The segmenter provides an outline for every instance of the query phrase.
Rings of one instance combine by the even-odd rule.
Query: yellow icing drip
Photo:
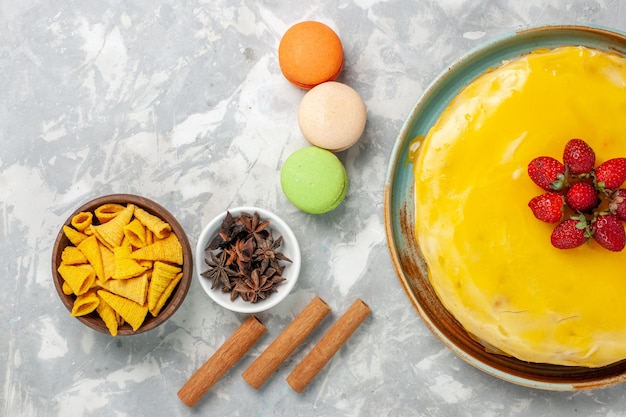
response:
[[[561,160],[564,145],[571,138],[583,138],[595,150],[598,163],[614,157],[626,156],[626,60],[616,55],[581,47],[564,47],[553,50],[541,50],[504,64],[476,79],[456,97],[427,135],[415,160],[417,236],[419,244],[429,268],[430,281],[446,307],[470,333],[509,354],[526,361],[598,367],[626,358],[626,251],[612,254],[594,242],[572,250],[556,250],[549,244],[553,226],[536,220],[527,205],[531,198],[543,192],[527,176],[527,165],[535,156],[548,155]]]

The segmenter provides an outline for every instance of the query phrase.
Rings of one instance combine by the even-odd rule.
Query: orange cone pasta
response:
[[[113,203],[107,203],[95,209],[94,213],[100,224],[104,224],[114,218],[122,211],[126,208],[124,205]]]
[[[181,270],[179,267],[163,263],[164,262],[155,262],[151,281],[148,290],[148,307],[151,312],[155,309],[161,296],[169,285],[171,281],[175,279],[177,275]]]
[[[135,251],[131,254],[131,258],[139,260],[148,260],[159,261],[177,264],[182,264],[183,260],[183,256],[182,247],[178,239],[175,234],[170,234],[169,236],[150,245]]]
[[[87,292],[93,285],[96,279],[96,275],[94,270],[89,264],[74,266],[76,265],[69,265],[61,264],[58,269],[58,272],[69,286],[74,294],[78,296]]]
[[[114,257],[115,269],[113,275],[113,279],[125,279],[135,277],[145,272],[146,268],[142,266],[135,260],[130,257],[132,251],[131,246],[126,246],[114,247]]]
[[[63,251],[61,257],[63,263],[67,265],[72,265],[83,264],[88,263],[88,261],[84,254],[75,246],[67,246]]]
[[[78,245],[78,249],[84,254],[87,259],[89,263],[94,269],[98,278],[103,279],[104,277],[104,269],[101,255],[97,239],[93,235],[84,240]]]
[[[149,230],[153,232],[158,239],[162,239],[168,236],[172,230],[170,225],[159,218],[140,208],[136,208],[135,215],[140,222],[146,226]]]
[[[95,226],[93,226],[93,232],[100,242],[111,249],[120,245],[124,237],[124,226],[131,222],[135,206],[130,203],[126,208],[118,213],[114,218],[103,224]]]
[[[71,225],[78,231],[83,232],[92,224],[93,214],[90,212],[80,212],[73,217],[71,221]]]
[[[97,281],[97,284],[104,289],[115,294],[122,296],[141,305],[145,304],[147,299],[149,279],[151,274],[150,271],[144,272],[139,276],[127,279],[113,279],[105,282]]]
[[[66,236],[73,245],[77,246],[80,242],[88,237],[86,234],[82,233],[75,229],[71,227],[67,226],[63,226],[63,231]]]
[[[100,301],[94,290],[91,290],[86,293],[78,296],[73,306],[71,314],[73,316],[82,316],[90,313],[94,311],[97,307]]]
[[[148,311],[147,305],[142,305],[123,297],[104,290],[99,290],[97,293],[100,298],[110,306],[127,322],[128,322],[135,331],[140,327],[143,322]]]
[[[112,336],[117,336],[118,330],[118,317],[113,309],[105,302],[103,301],[98,304],[96,311],[101,318]]]
[[[124,226],[124,233],[125,237],[130,244],[135,247],[139,248],[143,247],[147,245],[146,236],[146,229],[142,223],[137,219],[133,219],[128,225]],[[136,207],[135,213],[140,209]]]

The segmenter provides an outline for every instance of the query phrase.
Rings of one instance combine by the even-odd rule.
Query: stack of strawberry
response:
[[[620,188],[626,179],[626,158],[616,158],[608,160],[595,168],[596,156],[592,148],[583,139],[572,139],[566,144],[563,155],[563,163],[549,156],[541,156],[532,160],[528,166],[528,175],[536,184],[547,192],[533,198],[528,204],[537,219],[551,223],[558,223],[551,235],[551,245],[561,249],[575,248],[592,239],[608,250],[617,252],[623,250],[626,245],[626,232],[622,223],[626,218],[626,189]]]

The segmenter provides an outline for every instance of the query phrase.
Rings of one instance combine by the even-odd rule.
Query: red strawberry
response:
[[[546,156],[541,156],[533,159],[528,166],[528,175],[537,185],[547,191],[557,191],[563,188],[565,181],[565,166],[559,161],[554,158]]]
[[[551,242],[554,247],[561,249],[571,249],[579,246],[587,242],[588,237],[587,223],[583,216],[581,219],[575,218],[569,218],[558,224],[553,231],[551,235]]]
[[[528,204],[536,218],[542,221],[550,223],[556,223],[562,219],[564,205],[563,198],[559,193],[549,192],[544,194],[534,197]]]
[[[564,148],[563,159],[564,164],[570,174],[575,175],[588,174],[593,170],[595,163],[595,154],[592,148],[582,139],[571,139]]]
[[[603,163],[596,168],[595,173],[596,183],[599,189],[604,190],[614,190],[619,188],[626,180],[626,158],[622,157],[608,160]]]
[[[596,241],[602,246],[608,250],[618,252],[624,249],[626,245],[626,232],[622,223],[616,215],[611,213],[598,216],[592,223],[592,234]]]
[[[576,211],[583,212],[588,212],[597,207],[599,201],[596,189],[590,183],[582,182],[572,184],[566,193],[565,200],[569,207]]]
[[[612,213],[616,214],[621,221],[626,221],[626,189],[622,189],[620,188],[614,192],[612,196],[609,204],[609,208]]]

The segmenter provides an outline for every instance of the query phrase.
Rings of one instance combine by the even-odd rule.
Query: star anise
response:
[[[253,256],[256,260],[261,262],[261,269],[265,270],[269,265],[276,269],[280,269],[279,261],[293,262],[282,253],[277,251],[281,244],[284,237],[280,236],[274,241],[271,231],[266,238],[256,238],[257,246]]]
[[[282,275],[284,268],[282,265],[279,269],[276,269],[272,267],[267,268],[267,269],[263,274],[267,276],[272,282],[274,284],[271,289],[271,292],[276,292],[277,290],[276,286],[287,280]]]
[[[210,259],[204,260],[210,268],[201,275],[212,280],[212,289],[221,284],[221,292],[230,293],[231,302],[239,297],[248,302],[257,302],[268,297],[271,293],[277,291],[276,286],[286,280],[282,275],[285,266],[280,261],[293,262],[278,250],[283,240],[282,235],[274,240],[269,221],[263,221],[255,211],[254,216],[244,212],[235,218],[228,212],[222,223],[219,233],[214,237],[206,248],[210,255]]]
[[[221,225],[219,233],[212,239],[205,249],[208,251],[217,249],[224,246],[228,244],[243,230],[244,226],[243,224],[236,222],[231,213],[227,211],[226,215]]]
[[[214,252],[210,252],[211,259],[205,259],[206,264],[211,268],[200,274],[206,278],[211,279],[212,283],[212,288],[215,288],[221,281],[222,287],[230,290],[233,286],[230,277],[237,277],[239,274],[226,265],[226,253],[222,251],[216,254]]]
[[[222,292],[231,294],[230,295],[230,300],[231,302],[238,298],[240,294],[239,293],[236,289],[242,279],[241,277],[236,277],[232,282],[233,285],[231,289],[225,288],[227,287],[222,287]]]
[[[254,303],[260,300],[266,299],[270,293],[276,291],[275,287],[276,283],[275,277],[272,270],[271,274],[262,273],[260,269],[254,269],[249,278],[239,280],[234,290],[236,292],[246,301]],[[279,277],[283,280],[285,278]]]
[[[251,234],[255,237],[266,237],[270,232],[266,229],[270,224],[270,222],[266,220],[261,222],[259,214],[256,211],[253,216],[248,215],[242,216],[244,220],[244,229],[247,233]]]
[[[240,238],[234,241],[234,243],[224,250],[228,256],[227,264],[229,265],[234,264],[241,273],[244,274],[249,273],[253,256],[255,249],[254,241],[251,236],[247,238]]]

